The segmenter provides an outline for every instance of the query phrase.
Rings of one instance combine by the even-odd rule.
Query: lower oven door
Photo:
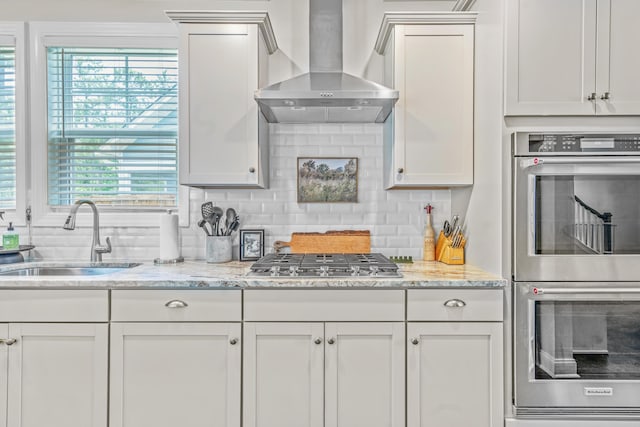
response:
[[[515,357],[514,367],[515,389],[515,403],[518,415],[529,414],[640,414],[640,283],[537,283],[514,283],[515,302],[514,307],[515,322],[514,329]]]

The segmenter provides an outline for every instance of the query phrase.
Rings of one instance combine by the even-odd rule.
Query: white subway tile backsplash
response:
[[[292,232],[319,232],[343,229],[370,229],[372,234],[372,250],[389,255],[408,255],[421,258],[425,214],[423,208],[428,202],[434,206],[433,223],[437,233],[445,220],[451,216],[451,192],[447,190],[384,190],[382,180],[382,124],[279,124],[270,126],[270,188],[263,190],[235,189],[191,189],[189,194],[190,226],[182,229],[182,255],[189,259],[203,259],[205,234],[196,224],[201,218],[200,206],[205,201],[211,201],[224,209],[232,206],[241,217],[240,229],[265,229],[265,247],[268,254],[275,240],[290,240]],[[323,157],[358,157],[358,203],[297,203],[297,157]],[[33,243],[38,248],[31,252],[33,259],[88,259],[91,240],[91,228],[82,227],[70,232],[57,227],[34,227],[32,231]],[[109,227],[101,230],[102,237],[112,236],[113,253],[105,255],[104,259],[128,259],[149,261],[158,256],[159,235],[157,227]],[[26,228],[20,228],[21,241],[24,245],[28,240]],[[236,234],[234,252],[237,258],[238,237]]]

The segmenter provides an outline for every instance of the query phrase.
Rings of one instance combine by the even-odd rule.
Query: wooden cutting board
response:
[[[291,247],[291,253],[325,253],[329,254],[342,253],[370,253],[371,249],[370,230],[344,230],[342,231],[328,231],[325,233],[307,233],[293,232],[290,242],[278,241],[274,242],[274,248],[277,252],[282,248],[287,247]]]

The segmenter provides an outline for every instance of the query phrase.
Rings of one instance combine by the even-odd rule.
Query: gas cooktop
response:
[[[364,254],[269,254],[263,257],[253,264],[248,275],[259,277],[392,277],[402,277],[398,270],[398,266],[383,255],[378,253],[368,253]]]

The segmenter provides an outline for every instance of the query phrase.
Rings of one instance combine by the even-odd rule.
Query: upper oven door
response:
[[[543,156],[538,157],[528,156],[513,157],[514,241],[514,280],[520,281],[640,281],[640,156]]]

